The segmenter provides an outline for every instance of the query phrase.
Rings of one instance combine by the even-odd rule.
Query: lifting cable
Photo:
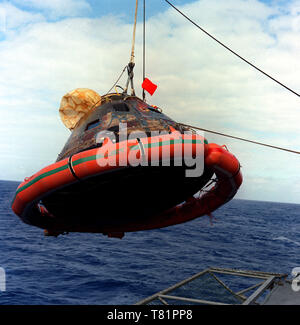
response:
[[[286,89],[299,97],[300,97],[300,94],[285,85],[268,74],[253,64],[237,53],[220,41],[201,27],[186,15],[175,6],[169,1],[165,0],[168,4],[172,7],[185,18],[199,29],[211,38],[240,59],[260,72]]]
[[[134,59],[135,45],[136,26],[137,22],[137,18],[138,4],[138,0],[136,0],[136,4],[134,20],[133,36],[132,43],[132,47],[131,54],[130,63],[134,63]]]
[[[216,38],[201,27],[181,11],[169,1],[165,0],[168,4],[172,7],[180,14],[199,29],[211,38],[240,59],[254,68],[266,76],[286,89],[299,97],[300,97],[300,94],[288,87],[271,76],[253,64],[237,53]],[[298,154],[300,154],[300,151],[293,150],[264,143],[243,138],[222,133],[210,130],[181,123],[177,123],[182,126],[203,131],[214,134],[227,137],[246,142],[271,148],[288,152]]]
[[[145,42],[146,34],[145,30],[146,22],[146,0],[143,0],[143,82],[145,79],[145,59],[146,53]],[[143,101],[145,101],[145,90],[143,89],[142,93]]]
[[[128,89],[129,83],[130,81],[131,89],[132,89],[131,94],[133,96],[135,96],[135,92],[133,82],[133,76],[134,78],[133,70],[135,65],[134,61],[135,43],[136,28],[137,20],[138,2],[138,0],[136,0],[136,4],[134,20],[133,36],[132,43],[131,55],[129,64],[127,65],[128,79],[123,93],[126,94]]]
[[[255,141],[239,137],[226,134],[202,128],[189,125],[188,124],[178,123],[180,125],[184,127],[188,127],[194,129],[200,130],[206,132],[222,136],[231,138],[242,141],[252,143],[254,144],[272,148],[275,149],[289,152],[291,153],[300,154],[300,151],[293,150],[285,148],[272,145]]]

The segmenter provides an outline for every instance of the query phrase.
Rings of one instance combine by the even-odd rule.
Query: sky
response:
[[[135,0],[13,0],[0,2],[0,179],[20,181],[55,161],[70,133],[60,120],[58,112],[62,96],[75,88],[90,88],[102,95],[109,90],[130,58]],[[167,115],[178,121],[208,129],[300,151],[300,106],[299,98],[250,67],[209,38],[182,17],[163,0],[147,0],[146,47],[146,76],[159,86],[154,96],[147,96],[147,101],[162,108]],[[218,0],[172,0],[173,4],[221,41],[271,75],[296,91],[300,93],[300,1]],[[215,135],[206,132],[207,141],[226,145],[241,163],[244,180],[236,198],[279,202],[300,203],[300,159],[299,155],[262,147]],[[137,95],[141,97],[142,65],[142,1],[140,0],[136,44],[135,84]],[[124,77],[118,84],[124,85],[126,81]]]

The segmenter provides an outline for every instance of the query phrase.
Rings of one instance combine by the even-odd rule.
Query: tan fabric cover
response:
[[[78,88],[63,96],[61,102],[59,110],[60,116],[62,121],[66,127],[72,130],[83,116],[90,111],[90,109],[96,104],[101,102],[101,96],[93,90],[85,88]]]

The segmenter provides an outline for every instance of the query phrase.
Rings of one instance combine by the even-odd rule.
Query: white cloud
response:
[[[109,89],[129,59],[131,43],[132,27],[117,18],[109,17],[99,19],[83,18],[69,18],[54,22],[47,22],[29,15],[31,24],[19,24],[22,28],[8,39],[0,43],[0,99],[1,129],[0,152],[3,156],[20,157],[7,165],[7,160],[0,159],[1,170],[10,170],[9,177],[16,179],[24,178],[56,158],[68,135],[58,116],[58,109],[61,97],[67,92],[78,87],[92,88],[102,94]],[[203,34],[176,13],[172,8],[149,19],[147,26],[147,75],[159,88],[152,98],[147,97],[150,102],[163,108],[165,113],[177,120],[202,127],[300,151],[300,137],[299,122],[300,118],[299,99],[294,95],[252,69]],[[280,5],[268,6],[256,0],[232,0],[228,1],[202,0],[181,7],[184,12],[218,38],[270,74],[299,91],[299,39],[295,22],[300,18],[298,11],[299,1],[290,1],[288,7],[282,12]],[[297,172],[300,168],[299,157],[256,146],[217,136],[206,134],[207,138],[220,144],[226,144],[242,163],[244,180],[240,194],[244,197],[280,200],[297,201],[298,189],[293,185],[300,181]],[[137,30],[135,84],[139,95],[142,72],[141,24]],[[46,7],[58,17],[64,11],[61,2],[27,0],[26,5],[34,6],[44,14]],[[74,13],[85,7],[85,2],[77,0]],[[263,187],[270,190],[269,194],[259,194]],[[280,186],[285,186],[285,194],[281,193]],[[0,178],[8,178],[7,173],[2,173]]]
[[[43,14],[51,19],[56,19],[62,17],[69,17],[82,16],[89,12],[91,8],[88,2],[84,0],[25,0],[13,0],[13,2],[17,4],[32,10],[32,9],[39,10],[44,13]]]
[[[41,21],[45,20],[44,19],[43,15],[42,15],[38,13],[33,13],[22,10],[13,5],[12,4],[5,1],[6,2],[0,3],[0,33],[4,33],[8,32],[17,28],[20,28],[26,26],[27,24],[34,23]]]

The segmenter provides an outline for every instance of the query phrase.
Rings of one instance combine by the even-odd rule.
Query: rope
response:
[[[136,27],[137,19],[138,4],[138,0],[136,0],[136,5],[135,14],[134,25],[133,34],[132,47],[131,54],[130,63],[134,63],[134,58],[135,42]]]
[[[231,138],[238,140],[255,144],[268,147],[279,150],[286,151],[291,153],[300,154],[300,151],[293,150],[285,148],[272,145],[255,141],[239,137],[226,134],[202,128],[189,125],[188,124],[178,123],[178,124],[182,126],[191,128],[196,129],[210,133],[219,135]]]
[[[131,96],[135,96],[135,93],[133,79],[134,75],[133,70],[135,65],[134,60],[135,42],[136,28],[137,18],[138,4],[138,0],[136,0],[135,16],[134,21],[133,36],[132,43],[132,47],[130,61],[127,66],[128,76],[128,77],[125,88],[123,94],[127,94],[127,92],[129,84],[130,82],[131,90]]]
[[[286,89],[299,97],[300,97],[300,94],[288,87],[271,76],[250,62],[231,49],[223,43],[217,39],[197,24],[187,16],[181,11],[173,5],[170,1],[166,0],[165,1],[172,7],[185,18],[189,21],[199,29],[211,38],[240,59],[260,72]]]

